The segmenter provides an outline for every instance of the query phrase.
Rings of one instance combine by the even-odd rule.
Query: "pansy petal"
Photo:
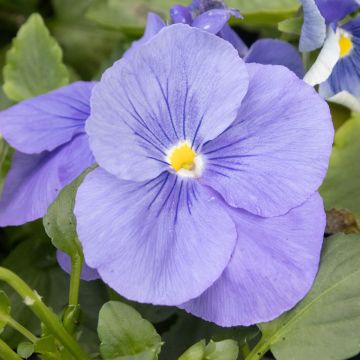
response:
[[[343,91],[346,91],[358,98],[360,98],[360,15],[346,24],[341,28],[351,35],[352,48],[348,55],[341,57],[332,70],[331,74],[324,83],[320,84],[320,93],[327,98]],[[337,40],[341,33],[341,29],[339,29],[337,33]],[[339,54],[340,56],[340,49]]]
[[[158,15],[154,13],[150,12],[149,11],[147,18],[147,22],[145,31],[143,36],[138,40],[133,42],[130,48],[124,53],[123,57],[129,57],[134,50],[135,49],[140,45],[142,45],[152,39],[152,37],[156,35],[160,30],[166,26],[166,25],[163,19]]]
[[[193,0],[189,7],[193,12],[198,13],[203,13],[209,10],[214,9],[223,9],[226,7],[225,2],[224,0]]]
[[[331,27],[329,27],[324,45],[319,54],[315,62],[306,74],[303,80],[310,85],[313,86],[317,85],[327,80],[331,74],[338,61],[340,57],[340,53],[339,40],[338,36]]]
[[[247,46],[236,32],[227,24],[225,24],[218,34],[218,36],[231,43],[237,50],[240,56],[243,57],[247,54],[248,50]]]
[[[360,103],[359,99],[354,96],[347,91],[341,91],[341,92],[329,97],[327,97],[327,101],[341,105],[346,107],[351,110],[351,111],[360,113]],[[320,90],[320,95],[323,95],[322,94]],[[321,90],[321,86],[320,89]]]
[[[76,200],[75,213],[77,220],[77,229],[87,264],[98,271],[102,279],[117,292],[129,299],[138,301],[164,305],[176,305],[198,296],[218,279],[230,260],[237,238],[235,226],[229,215],[212,193],[194,181],[184,181],[166,171],[155,179],[145,183],[120,180],[99,168],[88,175],[79,189]]]
[[[212,9],[214,10],[209,10],[200,15],[196,17],[191,26],[205,30],[211,33],[216,34],[221,30],[230,18],[231,14],[229,10],[223,9]]]
[[[170,12],[171,18],[174,24],[177,23],[189,24],[189,26],[192,22],[192,16],[190,11],[189,8],[181,5],[174,5],[170,10]]]
[[[244,60],[249,63],[254,62],[254,63],[274,65],[282,65],[286,67],[295,73],[299,78],[303,78],[304,74],[304,67],[303,62],[299,53],[297,49],[287,42],[275,39],[262,39],[255,42],[251,47],[249,51]]]
[[[84,132],[85,121],[89,117],[90,109],[89,105],[91,92],[95,82],[82,82],[80,81],[45,94],[22,102],[6,110],[0,112],[0,130],[7,142],[20,152],[31,154],[40,153],[44,151],[50,151],[69,141],[77,134]]]
[[[104,74],[99,84],[95,87],[91,101],[92,113],[87,125],[87,131],[90,136],[90,144],[97,161],[104,169],[122,179],[140,181],[156,177],[169,166],[166,162],[166,151],[185,138],[197,148],[206,141],[214,138],[228,127],[234,120],[248,86],[248,76],[245,65],[232,45],[218,37],[201,30],[182,24],[175,24],[164,29],[148,43],[137,49],[133,56],[119,61]]]
[[[237,120],[219,137],[205,145],[203,150],[206,166],[200,181],[218,191],[229,205],[246,210],[254,214],[267,217],[280,215],[301,204],[315,192],[321,184],[326,173],[333,142],[333,127],[328,105],[313,89],[284,67],[269,65],[247,64],[250,77],[249,90],[240,109]]]
[[[29,155],[16,152],[12,161],[12,166],[7,176],[3,190],[0,199],[0,226],[18,225],[35,220],[42,217],[46,214],[48,207],[55,199],[61,189],[70,183],[77,177],[87,168],[93,164],[94,160],[88,146],[88,140],[86,135],[82,134],[77,136],[69,143],[63,145],[52,152],[44,152],[40,154]]]
[[[283,216],[271,218],[260,218],[239,210],[233,210],[233,217],[238,229],[238,240],[236,248],[229,265],[217,282],[199,297],[181,306],[189,312],[204,319],[226,327],[243,325],[247,326],[257,323],[269,321],[295,306],[306,294],[310,290],[317,272],[325,225],[325,214],[322,201],[319,195],[315,194],[307,202]]]
[[[58,262],[63,271],[67,272],[69,275],[71,272],[71,259],[69,255],[61,251],[57,251],[56,256]],[[84,263],[82,268],[81,275],[81,279],[86,281],[90,281],[99,279],[100,278],[98,272],[94,269],[90,268],[86,263]]]
[[[300,0],[303,6],[304,16],[304,22],[302,27],[299,47],[300,51],[305,52],[309,52],[321,47],[323,45],[326,35],[326,24],[325,20],[315,2],[315,0]]]
[[[359,9],[360,5],[358,0],[315,0],[316,3],[322,15],[326,20],[327,24],[328,23],[336,22],[342,19],[349,14]]]

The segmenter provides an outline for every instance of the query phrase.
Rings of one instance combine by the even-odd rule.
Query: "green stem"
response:
[[[73,355],[75,359],[82,360],[90,360],[89,356],[86,354],[75,340],[66,330],[58,318],[42,301],[40,297],[36,292],[32,291],[26,283],[15,274],[9,270],[2,267],[0,267],[0,280],[4,281],[10,286],[23,298],[24,302],[40,320],[44,323],[48,330],[52,332],[53,334],[66,349]]]
[[[243,359],[247,359],[246,358],[250,353],[251,351],[249,346],[247,342],[246,343],[246,340],[244,344],[240,346],[240,351]]]
[[[83,257],[79,254],[75,254],[75,255],[71,257],[71,273],[70,280],[69,301],[69,306],[76,306],[78,305],[80,284],[81,274],[83,263]]]
[[[2,358],[4,360],[22,360],[22,358],[17,354],[4,342],[0,339],[0,358]]]
[[[263,357],[270,348],[270,344],[263,338],[261,338],[257,345],[256,345],[246,358],[246,360],[258,360],[263,358]]]
[[[310,69],[311,65],[310,60],[310,53],[304,52],[306,53],[302,53],[302,58],[304,65],[305,70],[306,72]]]
[[[30,342],[35,343],[38,341],[38,338],[14,319],[10,316],[7,316],[0,314],[0,319],[8,325],[17,331],[30,341]]]

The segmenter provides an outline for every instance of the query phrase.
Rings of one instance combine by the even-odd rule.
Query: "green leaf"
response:
[[[111,301],[103,306],[99,314],[98,333],[101,341],[100,350],[104,360],[118,360],[122,359],[131,360],[151,360],[156,359],[160,351],[162,343],[160,337],[151,323],[141,317],[140,314],[128,305],[119,302]]]
[[[239,352],[239,348],[237,342],[233,340],[225,340],[218,342],[210,341],[210,342],[207,346],[205,352],[205,360],[236,360],[238,357]]]
[[[342,234],[330,237],[325,241],[319,273],[311,291],[294,309],[269,323],[260,324],[263,335],[261,342],[263,350],[270,347],[277,360],[311,360],[348,359],[360,352],[359,332],[360,324],[360,269],[359,265],[360,253],[360,235],[346,235]]]
[[[114,48],[124,38],[123,34],[119,32],[102,29],[91,21],[81,18],[78,20],[73,20],[69,22],[63,22],[57,21],[49,24],[50,29],[62,47],[64,54],[64,58],[67,64],[71,65],[82,78],[90,80],[99,69],[100,65],[110,56]]]
[[[227,2],[228,6],[238,9],[245,19],[240,24],[247,25],[261,25],[276,26],[279,22],[295,15],[301,5],[298,0],[228,0]]]
[[[237,342],[233,340],[224,340],[219,342],[215,342],[211,340],[209,344],[205,347],[205,340],[202,340],[190,347],[183,355],[179,357],[179,360],[235,360],[238,358],[239,350]]]
[[[300,17],[295,17],[293,18],[287,19],[279,23],[278,26],[279,31],[290,34],[299,35],[301,34],[302,25],[304,20]]]
[[[76,0],[75,2],[72,0],[52,0],[52,3],[56,16],[63,21],[69,21],[76,20],[82,17],[84,13],[94,0]]]
[[[58,290],[68,288],[68,275],[63,272],[59,267],[55,258],[55,250],[46,235],[40,232],[40,227],[36,233],[33,225],[29,230],[27,235],[27,239],[19,244],[2,263],[3,266],[13,271],[28,283],[30,287],[38,292],[42,297],[45,303],[50,305],[56,313],[62,310],[67,303],[67,292]],[[0,285],[8,293],[12,306],[12,312],[17,321],[34,334],[40,334],[40,328],[38,320],[24,304],[16,293],[7,286]],[[4,330],[3,339],[12,347],[16,347],[22,337],[15,331],[9,327]],[[21,228],[14,230],[18,233]]]
[[[10,315],[11,307],[10,299],[8,297],[4,291],[0,290],[0,334],[1,334],[3,330],[7,323],[7,322],[6,318]]]
[[[32,12],[37,7],[39,0],[0,0],[0,9],[8,11],[18,12],[26,14]]]
[[[329,167],[328,173],[322,186],[320,192],[324,199],[326,209],[337,208],[344,208],[349,210],[358,218],[360,218],[360,188],[359,184],[360,174],[360,164],[359,160],[360,148],[360,114],[353,114],[352,118],[344,123],[338,130],[335,136],[335,141]]]
[[[30,342],[23,342],[19,344],[17,348],[17,353],[23,358],[27,359],[33,354],[35,349],[33,344]]]
[[[44,228],[47,234],[51,239],[54,246],[58,249],[66,253],[70,256],[73,256],[77,254],[82,254],[82,248],[77,236],[76,229],[76,219],[73,213],[75,202],[75,198],[77,190],[85,175],[82,175],[61,191],[57,198],[50,206],[47,213],[43,219]]]
[[[40,15],[34,13],[20,29],[15,39],[11,48],[8,52],[6,65],[4,68],[4,90],[9,99],[16,101],[21,101],[50,91],[67,84],[69,80],[68,72],[65,66],[62,62],[62,53],[61,49],[53,37],[52,38]]]
[[[165,360],[172,359],[176,359],[189,348],[194,344],[204,339],[207,342],[212,341],[220,341],[228,339],[232,339],[241,344],[250,343],[260,333],[256,326],[248,327],[240,327],[224,328],[195,317],[179,309],[176,314],[172,317],[175,321],[168,330],[161,334],[164,342],[159,358]]]
[[[165,19],[169,19],[169,11],[174,2],[171,0],[137,0],[139,1],[127,0],[118,1],[116,0],[94,0],[86,14],[88,18],[105,27],[123,30],[124,28],[129,30],[134,28],[141,29],[145,27],[147,14],[150,11],[158,13]],[[226,3],[231,7],[239,9],[244,18],[241,24],[249,25],[262,24],[275,26],[279,22],[292,16],[296,13],[300,6],[298,0],[230,0]],[[189,0],[181,0],[176,2],[183,5],[188,5]]]
[[[120,1],[114,0],[94,0],[87,12],[86,16],[90,19],[105,27],[109,27],[114,29],[135,28],[143,28],[146,23],[147,14],[151,11],[159,13],[163,18],[168,18],[169,11],[174,2],[171,0],[139,0],[135,1],[131,0],[124,0]],[[186,5],[190,2],[187,0],[181,0],[175,3]]]
[[[202,340],[200,341],[189,348],[184,354],[180,356],[178,360],[203,360],[205,355],[205,351],[206,345],[205,340]]]
[[[50,335],[39,339],[36,343],[35,346],[35,352],[42,354],[51,353],[56,353],[57,351],[57,349],[54,336]]]

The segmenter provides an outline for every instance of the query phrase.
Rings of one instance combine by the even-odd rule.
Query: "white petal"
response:
[[[339,35],[337,32],[336,34],[330,26],[327,32],[327,37],[325,41],[324,45],[317,59],[313,65],[304,77],[304,81],[310,85],[314,86],[323,82],[327,80],[336,64],[340,58]]]
[[[331,97],[327,98],[328,101],[338,104],[342,105],[348,108],[352,111],[356,112],[360,112],[360,101],[354,96],[347,91],[343,91]]]

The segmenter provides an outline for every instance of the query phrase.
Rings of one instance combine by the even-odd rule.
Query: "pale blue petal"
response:
[[[213,194],[196,182],[183,180],[174,175],[163,173],[157,178],[145,183],[120,180],[99,168],[88,175],[78,190],[75,208],[78,235],[83,247],[86,263],[97,270],[104,281],[122,296],[132,300],[162,305],[176,305],[198,296],[217,280],[229,262],[234,249],[237,234],[233,221]]]

